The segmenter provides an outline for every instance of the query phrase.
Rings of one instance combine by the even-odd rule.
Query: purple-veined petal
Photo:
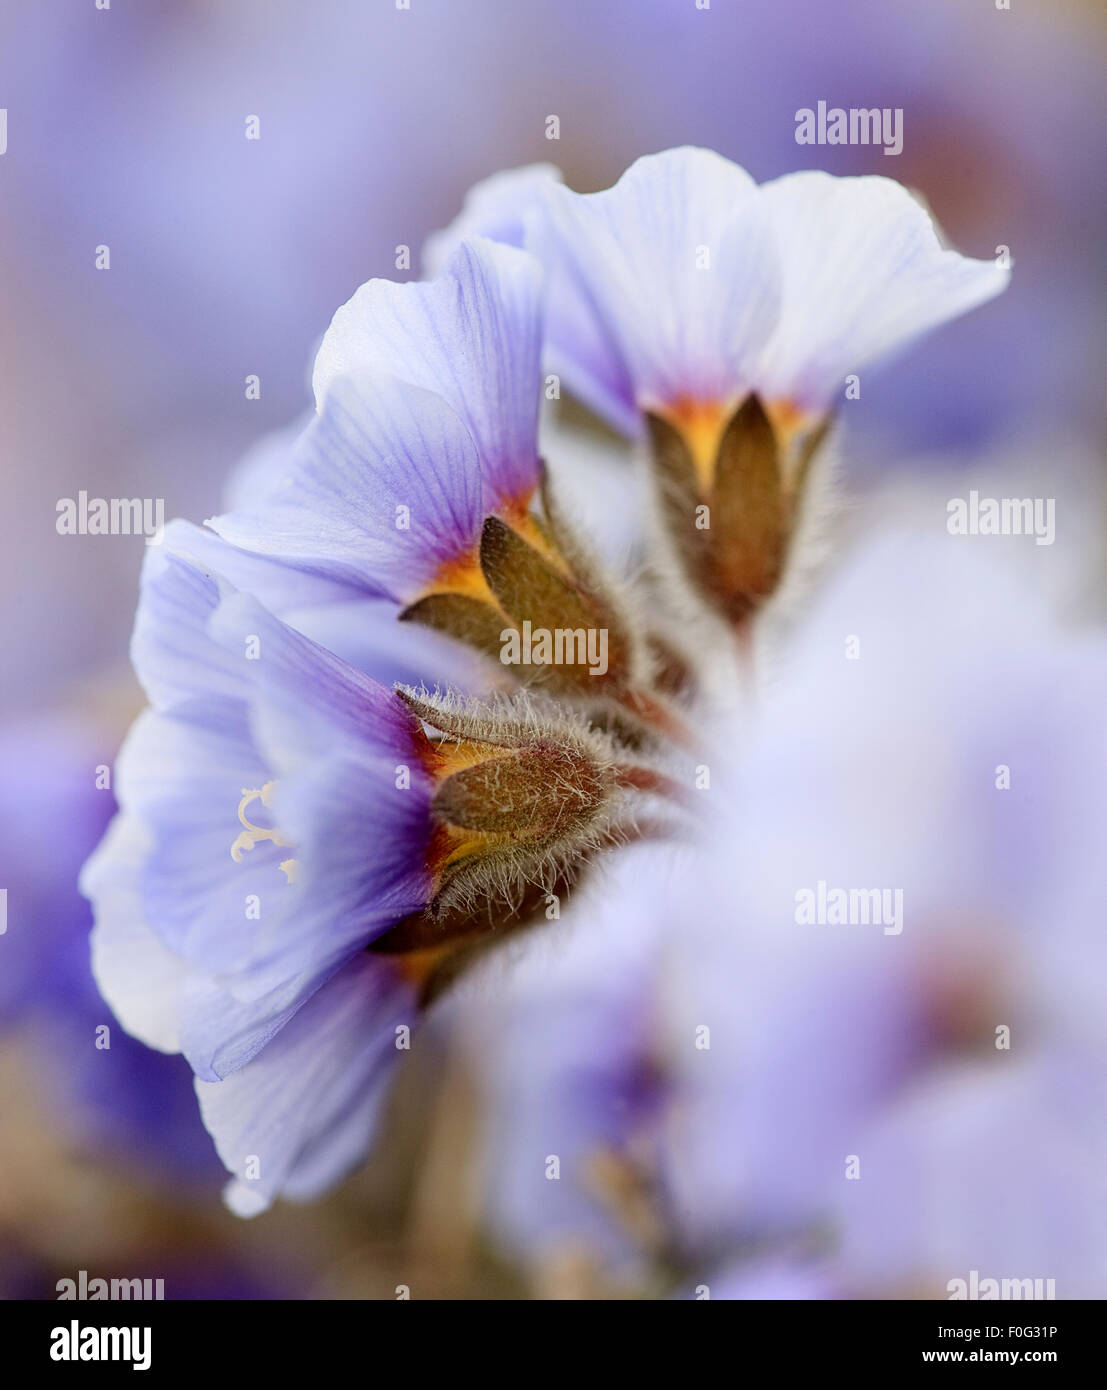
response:
[[[306,1201],[331,1186],[366,1156],[393,1069],[404,1054],[397,1049],[397,1027],[416,1023],[414,992],[389,962],[361,953],[320,988],[271,1043],[246,1066],[221,1082],[196,1081],[202,1115],[226,1168],[236,1175],[225,1196],[230,1208],[244,1217],[265,1209],[279,1194]]]
[[[536,438],[540,392],[541,272],[533,258],[521,250],[479,238],[462,244],[436,280],[403,284],[377,279],[366,284],[337,312],[323,340],[315,363],[314,388],[320,410],[338,377],[365,372],[385,372],[440,395],[463,420],[478,448],[486,512],[531,493],[538,482]]]
[[[609,191],[581,196],[557,185],[547,186],[528,243],[543,263],[549,278],[548,332],[551,364],[563,373],[570,388],[620,430],[634,433],[638,409],[672,406],[681,401],[727,402],[740,392],[774,325],[779,294],[777,260],[755,182],[738,166],[707,150],[685,148],[639,159]]]
[[[173,519],[165,528],[161,551],[179,556],[206,575],[217,575],[235,588],[252,594],[272,613],[283,618],[287,610],[347,601],[362,594],[361,587],[353,588],[347,583],[293,566],[279,557],[262,554],[230,544],[208,526],[202,526],[180,519]]]
[[[421,736],[419,723],[392,692],[267,612],[251,595],[227,589],[206,627],[211,639],[229,653],[239,653],[254,723],[266,719],[273,736],[266,750],[267,760],[285,769],[331,753],[344,746],[367,757],[379,757],[391,765],[398,756],[413,760]]]
[[[139,602],[130,647],[132,665],[153,707],[161,710],[198,697],[241,700],[249,684],[243,661],[211,641],[205,626],[220,602],[220,583],[214,576],[170,551],[164,544],[149,549],[144,558]]]
[[[258,897],[271,918],[277,912],[278,892],[284,882],[277,864],[290,853],[266,842],[258,845],[236,865],[230,850],[242,827],[236,814],[245,790],[263,787],[269,773],[251,742],[244,707],[215,700],[183,708],[171,716],[146,710],[133,727],[116,762],[116,786],[122,809],[141,823],[146,851],[138,871],[141,914],[161,942],[176,955],[206,971],[229,972],[245,969],[256,952],[255,937],[261,924],[246,917],[250,898]],[[117,904],[97,903],[97,921],[104,921],[120,909]],[[108,846],[103,857],[113,859],[119,850]]]
[[[274,556],[261,555],[232,545],[210,529],[175,519],[164,528],[164,551],[180,556],[208,575],[217,574],[258,599],[265,608],[288,625],[388,688],[398,683],[419,687],[441,685],[476,691],[494,685],[502,673],[465,645],[425,627],[398,623],[398,606],[393,598],[365,595],[362,589],[297,568]]]
[[[315,421],[297,442],[284,478],[263,496],[259,505],[216,517],[210,524],[225,541],[353,588],[405,602],[416,598],[440,569],[470,553],[477,542],[483,517],[481,463],[470,429],[441,395],[377,370],[357,370],[329,381]]]
[[[143,865],[150,851],[150,834],[137,818],[121,813],[114,819],[103,841],[81,872],[80,891],[93,903],[96,919],[91,938],[92,969],[99,989],[126,1031],[150,1047],[165,1053],[179,1052],[178,1001],[189,968],[149,929],[143,913],[141,883]]]
[[[402,917],[424,905],[430,892],[425,850],[431,832],[429,779],[419,758],[422,735],[418,723],[394,695],[279,621],[252,598],[168,551],[152,567],[146,593],[153,607],[172,615],[175,625],[148,652],[155,687],[162,662],[174,676],[172,709],[147,712],[137,723],[120,758],[117,782],[121,803],[147,830],[148,853],[141,867],[142,911],[162,942],[212,982],[191,988],[182,1032],[189,1061],[205,1077],[244,1063],[342,962]],[[190,693],[183,674],[192,666],[192,681],[202,687],[211,668],[218,674],[217,694]],[[234,1003],[222,1011],[211,1004],[222,992]],[[227,663],[211,660],[209,648],[227,655]]]
[[[233,814],[248,768],[236,767],[234,735],[219,739],[200,724],[147,712],[137,725],[119,769],[122,793],[152,828],[129,817],[129,837],[106,841],[85,881],[98,918],[94,941],[97,977],[127,1029],[167,1050],[182,1049],[196,1073],[212,1081],[242,1066],[260,1050],[331,973],[375,935],[425,903],[428,891],[420,852],[427,833],[426,802],[417,785],[399,791],[391,767],[329,759],[282,784],[268,814],[283,832],[291,830],[292,846],[259,843],[235,864],[229,849],[239,825]],[[294,858],[300,875],[290,884],[279,865]]]

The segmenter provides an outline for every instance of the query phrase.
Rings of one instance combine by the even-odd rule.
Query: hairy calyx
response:
[[[404,921],[373,944],[373,950],[390,953],[423,950],[429,945],[485,937],[523,925],[543,908],[554,917],[559,899],[598,851],[636,837],[645,805],[666,805],[672,785],[639,754],[630,762],[627,748],[578,713],[524,692],[489,703],[399,689],[397,694],[426,727],[424,761],[434,783],[430,809],[433,827],[427,857],[435,889],[426,911]]]

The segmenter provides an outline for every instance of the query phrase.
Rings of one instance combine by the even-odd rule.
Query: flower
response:
[[[779,584],[809,466],[825,433],[829,362],[876,351],[935,311],[983,297],[981,269],[938,249],[928,222],[902,191],[801,183],[834,230],[862,200],[867,228],[897,229],[896,274],[873,257],[875,289],[860,276],[837,296],[789,243],[792,201],[705,151],[680,151],[638,163],[612,193],[582,200],[531,172],[469,209],[538,251],[462,236],[436,278],[422,285],[366,284],[335,317],[315,361],[316,414],[306,428],[254,459],[237,481],[233,508],[203,531],[175,522],[147,559],[131,655],[152,704],[129,736],[117,773],[121,814],[83,877],[97,915],[93,954],[100,985],[126,1027],[193,1065],[205,1120],[234,1179],[227,1199],[242,1213],[322,1190],[367,1149],[400,1052],[429,1005],[493,946],[559,908],[581,872],[590,871],[576,911],[611,893],[619,913],[652,883],[649,915],[658,925],[673,858],[641,850],[600,868],[600,854],[633,841],[674,838],[696,800],[739,835],[719,787],[743,794],[742,772],[717,780],[714,800],[691,790],[735,731],[720,717],[742,684],[743,643],[681,641],[710,607],[741,629]],[[584,363],[601,341],[649,423],[663,547],[645,551],[652,601],[638,608],[579,538],[537,453],[537,423],[545,267],[551,303],[593,315]],[[649,1030],[673,1009],[653,972],[668,935],[629,916],[613,938],[597,935],[590,967],[615,976],[629,955],[639,967],[619,980],[622,1047],[591,1078],[605,1152],[572,1145],[577,1180],[564,1205],[575,1221],[595,1183],[633,1229],[629,1269],[645,1240],[653,1266],[723,1268],[731,1250],[699,1240],[695,1222],[674,1237],[652,1187],[681,1200],[683,1174],[667,1135],[669,1080]],[[476,675],[477,690],[381,686],[368,672],[398,659],[400,633],[416,632],[500,661],[498,677]],[[718,841],[681,861],[698,912],[685,941],[717,915]],[[810,300],[816,331],[801,353],[790,321],[797,297]],[[733,964],[708,938],[700,951],[716,987]],[[526,1182],[504,1185],[527,1220],[543,1215]],[[639,1145],[624,1127],[645,1132],[661,1166],[641,1173]],[[536,192],[546,213],[510,216],[511,198]],[[578,1098],[546,1071],[571,1117]],[[516,1123],[530,1103],[518,1092],[504,1109]],[[547,324],[554,351],[562,341],[555,307]],[[537,1021],[542,985],[522,1015]],[[675,981],[686,967],[678,958],[661,969]],[[579,994],[579,970],[561,981]],[[411,662],[435,658],[431,642]]]
[[[743,169],[709,150],[685,148],[639,159],[609,191],[576,195],[540,169],[521,171],[514,183],[474,199],[460,225],[466,231],[507,226],[504,203],[515,194],[526,247],[540,259],[549,277],[547,334],[549,363],[578,396],[619,430],[637,438],[647,425],[660,513],[678,569],[732,622],[739,625],[778,587],[801,516],[811,465],[825,438],[832,402],[853,375],[937,325],[997,295],[1010,274],[994,262],[971,261],[944,247],[926,211],[904,188],[884,177],[835,178],[817,171],[795,173],[758,186]],[[449,241],[448,232],[431,247],[436,256]]]
[[[581,196],[564,187],[547,165],[519,171],[512,182],[476,191],[458,227],[432,242],[431,255],[439,257],[458,233],[493,235],[509,223],[505,204],[514,197],[524,245],[540,259],[550,278],[548,339],[551,362],[578,395],[620,430],[640,435],[643,412],[673,417],[687,436],[707,446],[745,394],[755,391],[778,420],[825,412],[846,376],[953,317],[988,300],[1005,288],[1010,274],[994,262],[972,261],[944,247],[925,209],[895,180],[878,176],[837,177],[808,170],[757,185],[741,167],[707,149],[682,148],[638,159],[611,190]]]
[[[541,320],[539,266],[521,251],[466,242],[439,279],[425,283],[369,282],[336,314],[320,348],[313,373],[318,414],[293,453],[281,484],[265,489],[254,512],[241,508],[210,523],[225,540],[407,605],[428,588],[450,591],[473,583],[474,554],[484,517],[525,518],[541,477],[536,448]]]
[[[160,1051],[182,1051],[197,1074],[202,1111],[224,1161],[238,1176],[228,1198],[239,1212],[261,1209],[278,1190],[294,1195],[318,1191],[365,1151],[398,1048],[434,991],[436,972],[457,948],[526,914],[596,850],[633,832],[627,800],[641,795],[638,774],[603,735],[564,714],[549,716],[525,700],[491,705],[387,690],[269,614],[254,598],[164,545],[147,557],[132,653],[152,705],[131,730],[116,770],[120,813],[81,881],[94,906],[93,960],[98,983],[126,1028]]]

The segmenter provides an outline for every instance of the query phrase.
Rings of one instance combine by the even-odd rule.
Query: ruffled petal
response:
[[[398,758],[415,760],[420,725],[395,694],[270,614],[251,596],[225,587],[218,607],[206,625],[210,638],[227,652],[237,654],[247,682],[247,696],[255,734],[263,724],[266,762],[278,772],[286,772],[344,748],[356,756],[379,757],[390,767]]]
[[[540,391],[541,271],[532,257],[515,248],[477,239],[461,245],[436,280],[401,284],[378,279],[365,284],[336,314],[324,338],[315,364],[314,389],[320,409],[338,377],[362,373],[391,373],[416,386],[440,394],[463,421],[475,441],[481,462],[486,512],[531,493],[538,481],[536,438]]]
[[[637,409],[672,406],[683,400],[725,402],[737,396],[774,325],[779,296],[777,261],[755,183],[740,167],[707,150],[683,148],[639,159],[609,191],[582,196],[555,185],[543,189],[543,209],[527,242],[541,259],[550,279],[548,321],[551,362],[578,395],[622,431],[637,432]]]
[[[296,711],[299,719],[299,742],[304,752],[333,751],[337,740],[348,739],[364,750],[384,754],[410,750],[416,722],[393,693],[276,618],[251,595],[237,591],[221,574],[201,568],[186,558],[162,548],[147,560],[132,650],[136,668],[156,708],[169,709],[198,700],[255,703],[263,691],[270,705]]]
[[[842,386],[846,376],[940,324],[994,297],[1007,286],[1010,273],[991,261],[972,260],[943,247],[928,213],[904,187],[882,176],[836,178],[819,171],[803,171],[762,185],[761,197],[779,249],[783,274],[780,320],[756,372],[755,385],[768,399],[784,399],[808,408],[824,408]]]
[[[317,970],[281,980],[276,987],[261,995],[240,999],[232,991],[235,982],[224,976],[214,977],[197,972],[188,976],[179,1001],[181,1050],[198,1079],[214,1083],[230,1076],[252,1060],[326,981],[327,973]]]

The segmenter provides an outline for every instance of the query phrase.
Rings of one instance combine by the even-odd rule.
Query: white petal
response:
[[[764,184],[760,193],[778,242],[783,277],[780,320],[757,371],[755,384],[764,396],[818,409],[828,404],[850,374],[934,327],[992,298],[1008,285],[1009,273],[990,261],[972,260],[943,247],[927,212],[904,187],[882,176],[836,178],[819,171],[804,171]]]
[[[114,819],[103,841],[81,872],[81,890],[93,904],[95,923],[91,936],[92,970],[100,991],[126,1031],[150,1047],[166,1053],[179,1052],[178,1003],[188,970],[186,964],[167,949],[148,927],[143,915],[139,880],[150,846],[150,837],[139,820],[121,813]]]
[[[747,371],[757,359],[776,320],[779,275],[767,221],[753,180],[738,166],[710,151],[686,148],[638,159],[611,190],[582,196],[555,185],[544,189],[542,214],[529,241],[550,276],[548,323],[551,361],[578,395],[620,429],[633,429],[635,406],[667,405],[686,397],[700,401],[728,401],[742,389]]]

